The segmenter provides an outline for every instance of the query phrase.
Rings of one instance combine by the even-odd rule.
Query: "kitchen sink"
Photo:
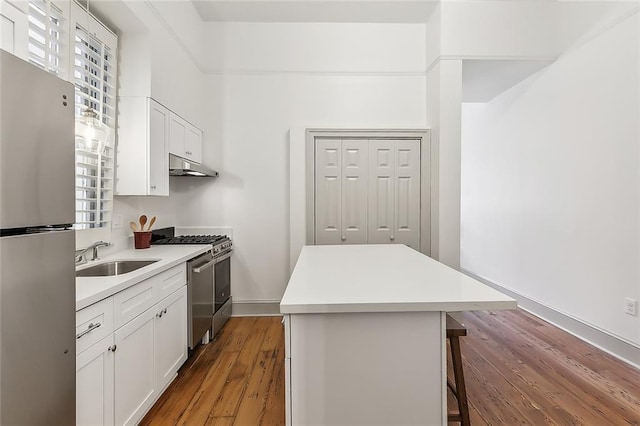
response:
[[[121,275],[128,273],[157,262],[159,260],[119,260],[115,261],[105,262],[76,271],[76,277],[97,277]]]

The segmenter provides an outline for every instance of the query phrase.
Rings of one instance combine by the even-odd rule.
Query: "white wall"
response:
[[[221,177],[191,200],[184,199],[180,209],[189,212],[187,221],[206,226],[217,214],[222,214],[224,224],[233,228],[236,251],[232,265],[234,301],[279,301],[284,291],[289,275],[289,128],[302,126],[354,128],[383,127],[425,128],[424,25],[334,24],[237,24],[207,25],[207,37],[211,37],[212,55],[217,51],[224,53],[218,60],[216,71],[208,76],[204,94],[208,101],[205,133],[209,135],[206,151],[221,167]]]
[[[426,108],[427,126],[431,131],[432,163],[434,163],[431,177],[432,193],[437,202],[437,207],[433,212],[431,220],[432,257],[453,268],[458,269],[460,265],[460,210],[461,126],[462,60],[440,60],[428,71],[427,78]]]
[[[464,0],[460,1],[444,1],[431,17],[439,15],[440,56],[452,58],[476,58],[511,59],[556,57],[584,37],[600,29],[613,19],[637,7],[637,2],[619,1],[553,1],[543,2],[536,0],[508,1],[495,0]],[[429,65],[434,58],[430,57]]]
[[[116,2],[105,2],[99,5],[101,15],[118,27],[122,26],[120,38],[120,69],[121,75],[119,95],[152,97],[199,127],[204,128],[207,119],[204,109],[207,99],[204,95],[204,75],[195,61],[164,19],[172,11],[183,28],[188,16],[177,14],[194,8],[191,4],[127,2],[123,4]],[[114,213],[123,215],[124,228],[112,230],[112,239],[118,246],[132,235],[128,223],[136,220],[142,213],[150,217],[157,215],[156,228],[167,226],[185,227],[203,225],[207,227],[220,227],[223,221],[222,214],[209,215],[205,223],[194,223],[184,207],[197,208],[202,199],[203,189],[216,184],[214,179],[186,179],[173,176],[170,180],[170,197],[114,197]],[[212,156],[207,142],[210,135],[205,131],[204,161],[207,165],[216,166],[208,161]],[[137,25],[123,25],[128,21],[135,21]]]
[[[563,55],[555,62],[487,104],[468,104],[463,107],[461,266],[482,277],[636,345],[640,344],[640,320],[624,313],[624,297],[640,298],[640,131],[638,121],[640,114],[639,18],[637,13],[597,37]]]

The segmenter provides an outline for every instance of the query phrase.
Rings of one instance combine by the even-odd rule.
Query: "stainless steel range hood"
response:
[[[219,173],[201,164],[195,163],[183,158],[170,154],[169,155],[169,176],[183,176],[206,177],[218,177]]]

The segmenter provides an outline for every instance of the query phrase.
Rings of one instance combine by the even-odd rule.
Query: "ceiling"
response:
[[[203,22],[333,22],[366,23],[424,23],[439,2],[435,0],[408,1],[400,0],[394,0],[378,1],[374,0],[362,1],[334,0],[301,0],[281,1],[259,0],[255,1],[235,0],[230,1],[212,0],[191,0]]]

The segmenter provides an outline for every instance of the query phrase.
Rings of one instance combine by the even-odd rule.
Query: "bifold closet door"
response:
[[[341,139],[316,139],[315,144],[315,241],[317,245],[341,244],[342,231],[341,191],[342,170],[341,161]]]
[[[418,140],[370,140],[369,145],[369,165],[370,169],[369,192],[368,243],[373,244],[383,244],[396,243],[405,244],[419,250],[420,234],[420,148]]]
[[[370,140],[369,145],[369,164],[370,168],[369,191],[368,243],[373,244],[386,244],[394,242],[394,216],[395,160],[395,152],[394,141],[388,140]]]
[[[367,244],[368,194],[368,140],[342,140],[342,232],[341,239],[343,244]]]
[[[315,236],[316,244],[367,244],[368,168],[368,140],[317,139],[315,153],[316,157],[315,184]]]
[[[421,194],[420,187],[420,143],[416,140],[399,140],[394,142],[395,177],[394,182],[394,207],[393,242],[407,245],[420,251],[420,198]]]
[[[401,243],[420,250],[420,142],[416,140],[316,139],[315,145],[315,244],[378,244]]]

